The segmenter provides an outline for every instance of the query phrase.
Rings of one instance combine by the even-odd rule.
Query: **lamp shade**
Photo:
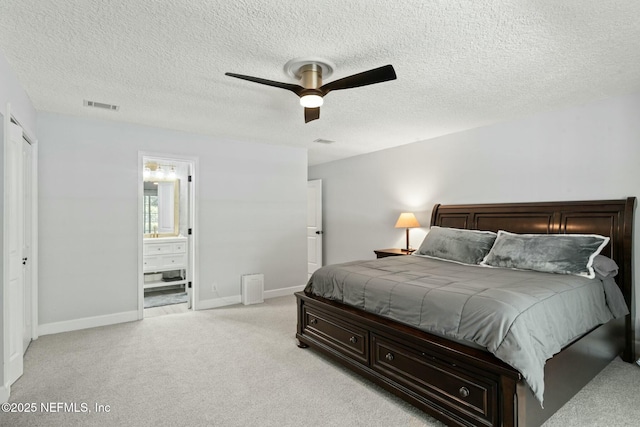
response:
[[[401,213],[395,225],[395,228],[410,228],[421,227],[418,221],[413,213]]]

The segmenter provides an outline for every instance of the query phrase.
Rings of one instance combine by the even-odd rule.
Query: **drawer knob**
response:
[[[459,390],[459,395],[464,398],[468,397],[470,393],[469,389],[465,387],[461,387]]]
[[[393,361],[394,359],[394,355],[391,353],[387,353],[385,357],[387,361]]]
[[[311,318],[309,322],[312,326],[313,325],[317,324],[317,319],[313,318],[312,319]]]
[[[353,344],[357,343],[358,339],[354,336],[353,336],[348,340]]]

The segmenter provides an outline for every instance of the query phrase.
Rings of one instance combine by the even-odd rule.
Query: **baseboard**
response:
[[[227,306],[241,303],[241,295],[235,295],[235,296],[215,298],[214,299],[202,300],[197,303],[197,310],[203,310]],[[277,297],[292,295],[296,292],[303,290],[305,286],[305,285],[264,291],[264,299],[276,298]]]
[[[296,292],[304,290],[305,284],[300,286],[296,286],[292,287],[273,290],[264,291],[264,298],[266,299],[279,297],[292,295]]]
[[[234,295],[236,296],[213,298],[215,299],[200,300],[197,304],[197,310],[203,310],[221,307],[238,304],[242,303],[241,302],[241,295]]]
[[[108,325],[139,320],[137,311],[131,311],[100,316],[90,317],[59,322],[48,323],[39,325],[37,331],[39,336],[47,335]],[[197,310],[204,310],[214,308],[227,306],[241,303],[241,295],[217,298],[198,301],[197,306]],[[265,299],[291,295],[296,292],[304,289],[304,286],[297,286],[287,288],[265,291],[264,296]]]
[[[8,385],[3,385],[1,386],[0,387],[0,403],[7,403],[10,395],[10,386]]]
[[[138,321],[138,311],[131,311],[127,312],[123,312],[106,315],[83,318],[66,321],[49,323],[39,325],[38,330],[38,334],[39,336],[84,329],[110,325],[114,324],[134,321]]]

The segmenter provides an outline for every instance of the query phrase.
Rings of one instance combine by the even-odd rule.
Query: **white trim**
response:
[[[199,256],[200,252],[198,247],[199,225],[198,205],[199,201],[199,158],[194,156],[191,160],[191,168],[190,172],[192,177],[192,191],[189,203],[190,225],[194,231],[190,238],[190,256],[189,260],[191,269],[192,295],[192,310],[198,310],[200,302],[199,299],[200,290],[199,281]]]
[[[39,305],[38,296],[38,279],[39,275],[38,268],[39,263],[38,250],[38,231],[38,161],[39,145],[36,139],[31,139],[32,143],[32,186],[31,191],[32,197],[31,204],[32,202],[31,211],[32,215],[31,234],[32,238],[31,247],[31,283],[32,287],[31,294],[31,301],[32,327],[31,336],[32,340],[38,339],[38,309]]]
[[[105,315],[89,317],[65,321],[42,324],[38,327],[39,336],[59,333],[91,328],[103,326],[134,321],[138,321],[138,311],[129,311],[127,312],[123,312]]]
[[[2,314],[3,318],[2,329],[3,348],[2,361],[2,375],[0,379],[2,383],[8,381],[9,375],[9,312],[9,306],[8,299],[9,293],[6,285],[9,281],[8,242],[8,238],[3,238],[2,245],[3,245],[2,258],[3,267],[2,272],[2,304]],[[3,236],[8,236],[8,203],[6,203],[7,185],[7,146],[10,118],[10,104],[7,103],[4,117],[2,143],[3,157],[3,166],[2,170],[3,176],[3,184],[2,197],[6,200],[3,200],[3,213],[2,218]],[[9,393],[8,382],[5,390]]]
[[[186,163],[190,165],[189,169],[192,176],[192,181],[193,196],[189,201],[189,227],[193,229],[193,235],[187,236],[189,248],[189,260],[188,258],[190,276],[187,277],[192,284],[192,304],[191,309],[196,310],[200,309],[198,278],[199,255],[197,235],[199,230],[198,217],[197,213],[199,196],[198,191],[199,158],[194,156],[187,156],[179,154],[165,153],[142,151],[138,151],[138,241],[139,245],[138,252],[138,320],[144,319],[144,274],[142,270],[143,262],[143,230],[144,226],[143,221],[143,179],[144,159],[149,158]]]
[[[234,296],[217,298],[199,301],[198,306],[198,310],[203,310],[222,307],[231,305],[240,304],[241,302],[241,295],[236,295]]]
[[[217,308],[237,304],[241,304],[241,295],[234,295],[236,296],[223,297],[199,301],[198,310],[203,310]],[[272,290],[264,291],[264,299],[267,299],[292,295],[296,292],[301,291],[305,288],[305,284],[301,286],[297,286]]]
[[[138,187],[138,209],[137,207],[138,215],[138,264],[138,299],[137,320],[142,320],[144,317],[144,275],[142,265],[143,267],[143,243],[144,233],[143,210],[144,176],[143,177],[144,167],[144,155],[140,150],[138,153],[138,165],[137,169],[138,175],[137,183]]]
[[[300,286],[296,286],[292,287],[266,291],[264,293],[264,298],[267,299],[279,297],[292,295],[297,292],[304,290],[305,284]]]
[[[7,403],[10,396],[10,385],[4,385],[0,386],[0,403]]]

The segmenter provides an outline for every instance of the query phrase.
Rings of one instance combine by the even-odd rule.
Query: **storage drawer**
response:
[[[185,253],[186,251],[186,243],[182,242],[178,243],[173,243],[172,252],[175,253]]]
[[[482,376],[470,377],[468,369],[464,372],[456,367],[454,363],[449,363],[436,355],[426,353],[372,334],[372,365],[373,369],[385,375],[396,382],[421,394],[428,396],[432,400],[439,403],[444,408],[452,408],[457,414],[464,413],[466,422],[470,422],[474,425],[494,425],[497,421],[497,411],[498,385],[496,381]]]
[[[145,256],[150,255],[157,255],[171,253],[173,252],[173,245],[170,243],[145,243],[143,246],[143,251]]]
[[[186,255],[168,255],[160,257],[161,259],[161,268],[165,269],[169,269],[176,268],[174,269],[182,268],[186,268]]]
[[[159,256],[145,256],[143,259],[143,272],[152,272],[159,268],[161,263],[161,260]]]
[[[348,325],[342,322],[338,319],[325,313],[314,310],[308,310],[305,306],[303,321],[303,335],[312,339],[354,359],[366,364],[368,363],[368,333],[365,329],[361,329],[352,325]]]

